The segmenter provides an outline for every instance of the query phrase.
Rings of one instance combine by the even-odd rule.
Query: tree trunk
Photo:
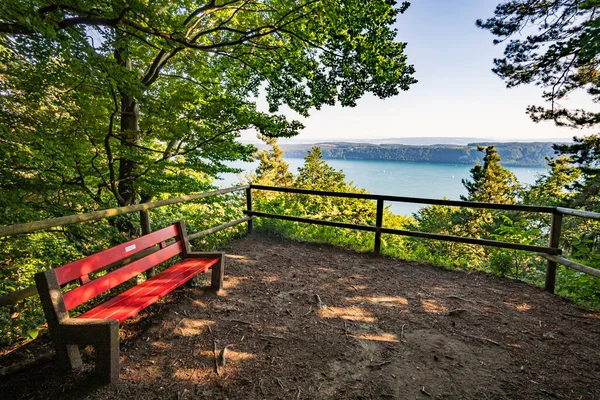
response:
[[[120,138],[122,146],[122,152],[120,156],[118,183],[119,202],[124,206],[138,203],[138,195],[136,186],[135,177],[138,169],[137,164],[133,156],[136,149],[133,145],[139,145],[141,141],[141,134],[139,130],[139,107],[133,97],[128,93],[120,89],[121,105],[121,134]],[[128,53],[128,38],[126,33],[118,32],[117,35],[118,39],[114,54],[117,64],[128,70],[132,70],[132,63]]]
[[[141,140],[141,135],[139,129],[139,108],[134,99],[126,94],[121,94],[121,101],[122,106],[121,113],[121,142],[126,153],[121,158],[119,166],[119,177],[118,192],[123,201],[123,206],[137,203],[138,199],[138,195],[135,183],[135,176],[137,172],[137,164],[130,155],[136,149],[131,145],[139,145]]]

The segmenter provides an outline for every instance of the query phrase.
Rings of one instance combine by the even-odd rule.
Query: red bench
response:
[[[212,269],[211,288],[218,290],[222,288],[224,265],[223,253],[190,252],[185,226],[181,221],[168,227],[60,267],[36,274],[35,280],[48,325],[51,338],[55,344],[59,366],[66,369],[78,368],[82,363],[77,345],[94,345],[96,355],[96,371],[102,380],[109,383],[117,382],[119,378],[119,323],[138,314],[141,310],[154,303],[179,286],[211,268]],[[146,271],[148,279],[75,318],[70,318],[68,311]],[[128,259],[133,255],[143,251],[151,253],[92,280],[89,279],[89,274]],[[181,261],[156,275],[153,267],[180,254]],[[64,294],[60,287],[72,281],[79,281],[80,285]],[[175,242],[167,245],[167,240],[176,238]]]

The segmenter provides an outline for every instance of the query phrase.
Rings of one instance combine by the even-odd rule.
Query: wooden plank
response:
[[[572,269],[600,278],[600,270],[596,269],[574,261],[564,258],[565,257],[554,256],[546,254],[538,254],[541,256],[556,263],[560,264]]]
[[[151,226],[150,211],[148,210],[143,210],[145,211],[140,211],[140,221],[141,231],[142,235],[146,235],[151,233],[152,231]],[[146,278],[150,278],[155,275],[155,271],[154,268],[151,268],[146,271]]]
[[[246,189],[246,197],[247,211],[250,212],[252,211],[252,191],[251,187],[250,187]],[[247,232],[249,234],[251,234],[253,229],[253,222],[251,218],[249,221],[248,219]]]
[[[558,212],[565,215],[575,216],[588,219],[600,220],[600,213],[581,210],[565,208],[561,207],[557,207],[557,212]]]
[[[518,211],[548,213],[555,213],[556,207],[521,205],[475,202],[422,198],[384,195],[380,195],[357,193],[322,191],[292,188],[277,187],[260,185],[249,185],[253,189],[291,193],[338,197],[360,199],[389,201],[440,205],[473,208]]]
[[[378,198],[377,202],[376,217],[376,228],[381,228],[383,220],[384,200]],[[374,251],[375,254],[380,254],[381,244],[381,229],[378,229],[375,234]]]
[[[67,216],[31,222],[26,223],[0,227],[0,237],[33,232],[47,229],[58,226],[64,226],[89,221],[93,221],[140,211],[148,210],[159,207],[191,201],[213,196],[244,190],[250,186],[244,185],[242,186],[232,187],[209,192],[183,196],[159,201],[97,211],[81,214]]]
[[[0,296],[0,307],[5,306],[13,305],[27,298],[38,294],[36,286],[30,286],[25,288]]]
[[[182,243],[179,241],[150,255],[102,276],[83,286],[78,287],[64,294],[64,300],[67,310],[69,310],[126,281],[134,277],[148,269],[161,263],[182,252]]]
[[[312,224],[359,230],[374,232],[380,229],[382,233],[430,239],[488,246],[521,250],[535,252],[541,252],[554,255],[563,253],[560,249],[550,248],[551,247],[527,245],[516,243],[498,241],[486,239],[472,238],[414,231],[403,230],[384,228],[378,228],[371,226],[343,223],[331,221],[325,221],[275,214],[271,214],[253,211],[252,215],[260,217],[272,218]]]
[[[559,212],[553,214],[551,229],[550,234],[549,246],[553,248],[558,248],[560,243],[560,239],[562,226],[562,222],[563,216]],[[549,291],[550,293],[554,293],[555,289],[556,273],[556,269],[557,265],[555,261],[551,260],[548,260],[545,281],[545,290]]]
[[[182,256],[184,257],[189,253],[191,252],[189,241],[189,238],[187,234],[185,223],[184,221],[178,221],[176,224],[178,232],[179,239],[182,243]]]
[[[255,217],[252,216],[247,217],[236,220],[205,230],[189,235],[188,238],[189,240],[193,240],[228,228],[242,223],[250,221]]]
[[[62,335],[61,324],[70,318],[61,293],[61,289],[54,270],[50,270],[42,272],[36,273],[34,277],[40,294],[40,300],[46,319],[48,325],[48,329],[56,350],[58,364],[59,368],[67,370],[80,367],[82,362],[79,349],[75,346],[61,342]]]
[[[35,286],[29,286],[29,287],[13,292],[0,296],[0,307],[4,306],[13,305],[27,298],[38,294],[37,287]],[[158,251],[159,247],[151,247],[136,254],[108,265],[105,267],[95,271],[97,272],[115,267],[119,267],[123,265],[128,264],[136,260]],[[165,245],[159,248],[166,248],[166,243]]]
[[[252,216],[278,219],[319,225],[358,230],[373,232],[376,232],[377,228],[370,226],[330,221],[329,221],[289,216],[286,215],[274,214],[252,211],[251,214]]]
[[[155,232],[121,244],[111,248],[62,266],[55,269],[60,286],[78,278],[103,268],[107,265],[118,261],[124,258],[129,257],[158,243],[169,239],[176,236],[178,232],[175,224]]]
[[[519,250],[534,252],[544,252],[550,254],[561,254],[563,250],[542,246],[528,245],[517,243],[499,241],[486,239],[475,238],[471,238],[441,234],[437,234],[415,231],[400,230],[394,229],[382,228],[382,233],[394,234],[406,236],[430,239],[471,244]]]
[[[106,319],[116,319],[121,322],[128,318],[137,315],[137,313],[160,299],[195,276],[205,271],[218,262],[219,258],[203,259],[197,259],[191,258],[183,261],[153,277],[153,278],[131,288],[105,303],[81,315],[79,318]]]

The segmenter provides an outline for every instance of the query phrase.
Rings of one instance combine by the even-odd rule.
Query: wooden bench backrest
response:
[[[179,237],[176,242],[157,251],[97,278],[63,294],[66,309],[70,310],[79,305],[157,265],[185,251],[187,247],[187,242],[185,236],[185,227],[180,222],[149,234],[68,264],[54,269],[59,285],[73,281],[99,270],[151,247],[164,242],[174,237]]]

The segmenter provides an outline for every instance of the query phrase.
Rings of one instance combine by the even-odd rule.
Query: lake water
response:
[[[356,185],[369,191],[373,194],[391,195],[440,199],[445,197],[454,200],[459,200],[459,195],[466,195],[466,190],[462,184],[461,180],[470,178],[470,170],[473,165],[423,163],[368,160],[332,160],[325,160],[331,167],[343,171],[346,176],[347,180],[352,180]],[[243,181],[246,173],[254,171],[258,165],[258,161],[252,163],[236,162],[229,165],[243,169],[247,172],[238,175],[230,174],[222,174],[222,180],[216,183],[221,187],[228,187]],[[534,183],[538,175],[545,172],[545,168],[517,167],[508,167],[516,176],[520,183]],[[386,206],[390,204],[393,213],[409,215],[419,209],[422,205],[410,203],[396,203],[385,202]],[[298,168],[302,166],[304,161],[302,158],[284,158],[290,167],[290,171],[296,173]]]

